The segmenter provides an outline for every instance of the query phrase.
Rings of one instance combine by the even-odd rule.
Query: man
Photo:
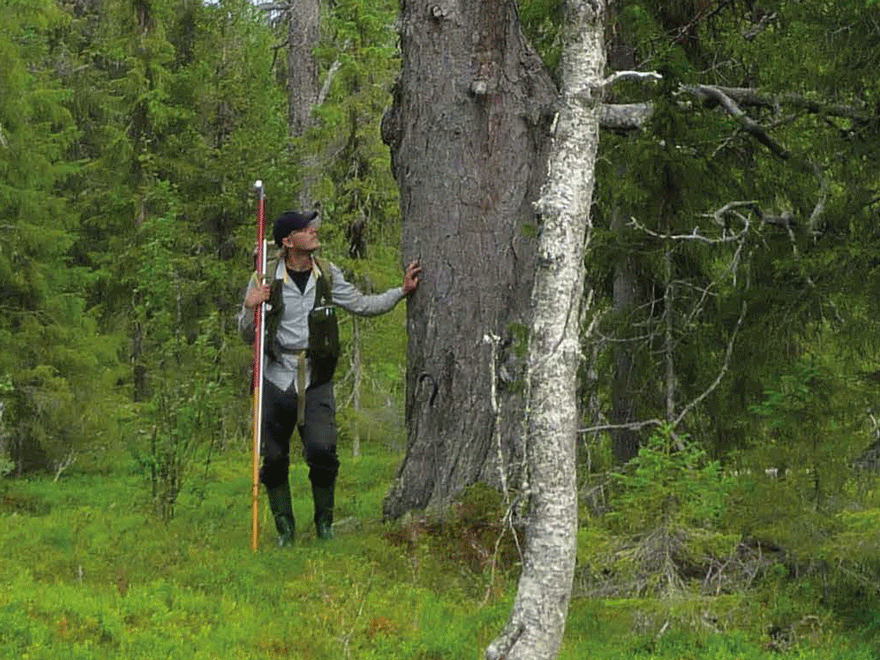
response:
[[[280,251],[278,260],[267,265],[267,282],[256,274],[251,278],[238,319],[239,332],[246,341],[254,341],[254,308],[267,301],[264,345],[267,355],[264,369],[262,419],[262,464],[259,477],[265,487],[281,546],[291,544],[296,533],[288,480],[290,439],[295,426],[299,431],[312,489],[316,534],[319,539],[332,539],[334,492],[339,463],[336,448],[335,406],[332,383],[335,355],[326,355],[319,345],[338,343],[332,306],[337,305],[356,315],[371,316],[387,312],[418,287],[420,268],[417,262],[408,264],[401,286],[376,295],[364,295],[344,279],[342,272],[334,264],[318,259],[314,254],[321,246],[317,233],[319,222],[316,211],[304,213],[287,211],[275,218],[272,235]]]

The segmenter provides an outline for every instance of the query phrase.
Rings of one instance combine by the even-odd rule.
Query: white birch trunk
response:
[[[533,294],[534,313],[530,334],[528,383],[529,397],[526,456],[528,461],[530,508],[522,571],[508,625],[486,650],[487,660],[552,660],[560,650],[571,592],[576,556],[577,504],[575,459],[577,427],[576,375],[579,359],[579,312],[583,291],[583,260],[589,234],[595,160],[599,137],[599,114],[605,57],[603,36],[605,0],[567,0],[568,28],[563,59],[563,94],[548,165],[548,178],[536,207],[542,218]]]

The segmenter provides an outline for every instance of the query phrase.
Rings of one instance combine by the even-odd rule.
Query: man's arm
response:
[[[419,266],[414,262],[407,267],[402,286],[390,289],[380,294],[367,295],[362,293],[345,279],[340,269],[333,264],[328,265],[331,271],[333,302],[351,313],[362,316],[373,316],[388,312],[403,298],[411,293],[418,287]]]
[[[262,302],[268,300],[270,291],[270,287],[268,283],[264,282],[259,284],[256,272],[251,278],[246,290],[242,305],[237,315],[237,323],[239,334],[246,343],[253,343],[255,336],[255,320],[254,309]]]

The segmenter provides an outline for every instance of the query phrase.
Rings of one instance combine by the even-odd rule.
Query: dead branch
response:
[[[843,118],[862,123],[872,120],[870,111],[847,105],[826,103],[798,94],[791,93],[778,95],[766,94],[752,88],[743,88],[703,85],[681,87],[678,93],[696,97],[702,101],[712,103],[719,103],[726,112],[729,108],[720,103],[722,95],[735,106],[761,107],[777,110],[782,106],[787,106],[810,113]],[[602,128],[614,130],[641,130],[653,114],[654,106],[652,102],[630,104],[603,104],[600,109],[600,124]],[[755,124],[757,130],[766,132],[766,128],[762,128]],[[649,73],[640,73],[640,77],[649,77]],[[613,73],[606,81],[615,78]],[[633,77],[629,75],[621,77]]]
[[[717,388],[729,368],[730,359],[737,334],[746,313],[746,304],[743,303],[738,320],[731,334],[726,351],[724,361],[714,381],[698,396],[686,405],[672,423],[673,428],[677,427],[678,425],[689,412]]]
[[[258,10],[265,11],[287,11],[292,7],[291,3],[281,3],[267,2],[255,5]]]
[[[777,16],[777,12],[771,12],[763,15],[758,23],[753,25],[751,28],[742,33],[743,37],[746,41],[751,41],[770,24],[771,21],[775,20]]]
[[[601,128],[623,131],[639,130],[645,126],[653,114],[655,105],[649,101],[644,103],[618,104],[601,104],[599,111],[599,121]]]
[[[665,240],[694,240],[710,244],[729,243],[741,240],[745,235],[749,228],[749,223],[746,217],[740,215],[745,224],[742,230],[735,234],[718,238],[710,238],[699,233],[699,228],[695,227],[690,234],[672,234],[670,233],[662,234],[649,229],[638,221],[635,217],[631,217],[629,225],[635,229],[639,230],[653,237]]]
[[[808,229],[811,235],[816,236],[817,234],[816,227],[824,211],[828,195],[828,178],[816,163],[812,163],[813,168],[820,183],[819,198],[810,216],[808,223]]]
[[[331,84],[336,72],[337,72],[341,65],[338,59],[331,64],[321,90],[320,91],[316,103],[317,106],[322,105],[329,91]]]
[[[717,103],[730,115],[738,120],[743,130],[751,135],[760,143],[766,146],[770,151],[783,160],[788,159],[790,155],[788,151],[772,139],[765,128],[761,126],[747,115],[734,100],[719,87],[708,85],[698,85],[684,89],[703,101],[711,100]]]
[[[611,430],[640,430],[645,427],[650,426],[660,426],[665,422],[661,419],[653,418],[636,422],[616,424],[605,424],[592,426],[584,428],[578,429],[578,434],[596,433]]]
[[[648,71],[650,72],[622,70],[613,73],[601,83],[601,87],[607,87],[613,84],[619,80],[644,80],[655,81],[662,80],[662,75],[656,72]]]
[[[71,451],[67,455],[66,457],[60,460],[55,463],[55,476],[52,483],[58,482],[63,471],[70,467],[76,460],[77,456],[75,452]]]
[[[777,109],[784,105],[812,113],[849,119],[858,122],[866,122],[872,119],[870,112],[847,105],[827,103],[806,97],[800,94],[790,93],[775,95],[762,93],[754,88],[743,88],[715,86],[715,88],[742,105]]]

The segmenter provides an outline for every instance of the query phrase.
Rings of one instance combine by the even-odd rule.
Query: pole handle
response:
[[[259,464],[261,449],[263,353],[263,328],[265,320],[265,302],[261,302],[255,310],[254,364],[253,369],[254,376],[253,401],[253,435],[251,507],[252,511],[251,530],[251,547],[255,553],[258,547],[259,492]],[[264,234],[264,190],[262,180],[258,179],[253,186],[257,197],[256,226],[257,242],[256,269],[259,275],[265,276],[266,260],[266,250]]]

